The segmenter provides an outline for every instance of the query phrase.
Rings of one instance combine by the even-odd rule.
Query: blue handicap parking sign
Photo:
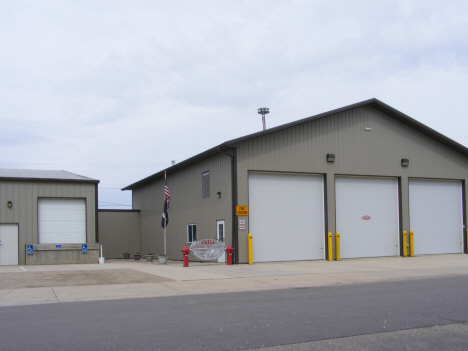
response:
[[[82,244],[82,251],[81,249],[82,253],[88,253],[88,251],[87,244]]]
[[[33,245],[27,245],[26,248],[26,253],[29,255],[35,254],[34,253]]]

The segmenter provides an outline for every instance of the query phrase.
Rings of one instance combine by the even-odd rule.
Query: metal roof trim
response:
[[[75,182],[94,183],[98,183],[101,181],[62,170],[58,171],[54,170],[42,170],[20,169],[12,169],[4,168],[0,170],[0,180],[25,181],[43,181],[66,182]]]
[[[21,177],[23,178],[17,177],[0,177],[0,181],[18,181],[49,182],[70,183],[82,183],[99,184],[101,180],[87,179],[69,179],[47,178],[33,178]]]
[[[212,148],[207,150],[190,158],[183,161],[149,176],[129,185],[121,189],[123,191],[128,190],[132,190],[148,183],[163,177],[165,172],[168,174],[172,173],[196,163],[197,162],[206,159],[219,153],[221,149],[226,149],[227,145],[224,143]]]
[[[132,190],[138,187],[146,184],[163,176],[165,171],[170,172],[176,171],[215,154],[222,148],[227,148],[234,147],[239,143],[251,139],[272,133],[332,115],[345,111],[365,106],[370,106],[409,126],[418,130],[424,134],[438,141],[468,157],[468,148],[462,145],[440,133],[403,113],[375,98],[370,99],[329,111],[288,123],[269,129],[227,141],[220,145],[190,158],[166,169],[152,175],[132,184],[122,189],[122,191],[127,190]]]
[[[295,121],[284,124],[279,126],[262,131],[251,134],[231,140],[226,142],[227,145],[231,145],[253,138],[269,134],[298,125],[329,116],[340,112],[367,105],[376,100],[377,99],[370,99],[362,102],[357,103],[336,109],[305,118]]]

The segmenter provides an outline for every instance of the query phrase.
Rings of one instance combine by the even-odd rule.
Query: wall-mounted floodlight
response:
[[[335,160],[335,154],[327,154],[327,162],[334,162]]]
[[[221,198],[221,192],[217,192],[217,197],[220,198]]]
[[[8,201],[7,203],[7,207],[10,208],[12,208],[12,201]]]
[[[269,108],[263,107],[264,108],[259,108],[258,110],[258,114],[261,114],[262,116],[263,130],[266,130],[266,128],[265,115],[269,113]]]
[[[409,164],[409,159],[401,159],[401,166],[403,167],[407,167]]]

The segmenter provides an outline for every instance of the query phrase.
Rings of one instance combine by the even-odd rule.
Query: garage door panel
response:
[[[38,199],[38,223],[39,243],[86,243],[86,203],[85,199]]]
[[[323,247],[324,237],[323,181],[322,176],[308,176],[277,174],[250,173],[249,178],[249,230],[253,235],[253,254],[255,262],[318,259],[324,259],[324,251]]]
[[[463,226],[462,203],[462,187],[460,181],[416,180],[409,180],[409,187],[410,217],[410,228],[414,233],[414,251],[415,255],[428,254],[457,253],[463,252]]]
[[[337,230],[340,234],[340,252],[342,258],[390,256],[399,255],[399,235],[398,190],[397,180],[388,178],[336,177],[335,182],[336,206],[336,224]]]

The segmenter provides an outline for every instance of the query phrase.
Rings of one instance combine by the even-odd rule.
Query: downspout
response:
[[[463,218],[463,234],[464,244],[463,253],[467,254],[468,252],[468,242],[467,244],[468,236],[468,232],[466,224],[467,219],[466,216],[467,211],[466,202],[466,184],[465,180],[462,180],[462,198]]]
[[[225,152],[218,147],[219,152],[231,157],[231,187],[232,195],[231,193],[232,202],[231,206],[232,218],[232,243],[235,250],[234,252],[233,263],[237,264],[239,260],[238,239],[238,226],[236,213],[237,197],[237,148],[232,147],[232,155]]]
[[[95,188],[95,243],[99,243],[98,224],[98,184],[100,183],[96,183]]]

